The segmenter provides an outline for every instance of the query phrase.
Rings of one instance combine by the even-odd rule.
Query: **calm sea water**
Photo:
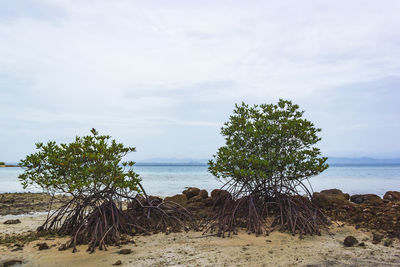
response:
[[[387,191],[391,190],[400,191],[400,165],[376,165],[372,166],[332,166],[320,175],[311,178],[310,181],[314,191],[319,191],[325,189],[337,188],[350,194],[374,193],[382,196]],[[223,183],[215,179],[212,175],[208,173],[206,166],[136,166],[135,171],[141,175],[143,185],[148,194],[163,196],[176,194],[182,192],[187,187],[192,186],[208,190],[221,187]],[[24,171],[20,168],[0,168],[0,193],[7,192],[21,192],[26,191],[37,192],[41,190],[33,188],[23,190],[18,180],[18,175]]]

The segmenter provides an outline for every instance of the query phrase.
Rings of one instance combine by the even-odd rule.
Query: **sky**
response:
[[[280,98],[292,100],[305,110],[305,117],[322,129],[322,140],[318,145],[325,156],[391,158],[400,156],[400,6],[400,1],[348,1],[156,1],[14,0],[0,0],[0,161],[17,161],[34,151],[34,143],[47,141],[70,142],[77,135],[87,135],[92,127],[138,150],[129,159],[143,161],[156,158],[197,159],[209,159],[224,142],[219,129],[232,113],[235,104],[244,101],[249,104],[274,103]]]

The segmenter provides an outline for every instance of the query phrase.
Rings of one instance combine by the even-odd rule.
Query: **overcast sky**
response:
[[[291,99],[305,110],[305,116],[322,129],[322,141],[319,145],[324,155],[354,157],[363,156],[387,158],[400,156],[400,1],[297,1],[167,1],[134,1],[0,0],[0,161],[16,161],[34,151],[34,142],[52,140],[68,142],[76,135],[85,135],[92,127],[138,149],[131,158],[137,160],[156,158],[209,158],[224,141],[219,132],[221,126],[232,112],[235,103],[245,101],[250,104],[275,102],[280,98]]]

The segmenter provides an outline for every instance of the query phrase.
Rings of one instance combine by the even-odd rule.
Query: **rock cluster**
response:
[[[335,220],[345,221],[353,224],[357,227],[362,227],[382,232],[387,236],[400,238],[400,192],[392,191],[388,191],[385,195],[383,199],[376,195],[372,194],[360,194],[350,196],[337,189],[332,189],[314,193],[312,199],[313,203],[320,207],[326,215]],[[383,236],[380,238],[376,238],[375,243],[379,243]]]
[[[212,212],[212,207],[220,205],[224,203],[224,199],[231,196],[230,193],[225,190],[219,189],[214,189],[211,193],[211,197],[205,189],[201,190],[195,187],[189,187],[180,194],[165,198],[164,201],[169,201],[174,202],[186,208],[192,212],[196,217],[200,218],[204,218]]]

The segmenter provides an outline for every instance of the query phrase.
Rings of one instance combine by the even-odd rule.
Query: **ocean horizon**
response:
[[[319,175],[309,179],[312,191],[317,192],[326,189],[336,188],[350,194],[363,194],[370,193],[382,196],[388,191],[400,191],[400,164],[394,163],[388,163],[382,164],[376,163],[374,164],[333,164],[325,171]],[[134,166],[134,171],[138,173],[142,180],[142,184],[148,194],[160,196],[167,196],[181,193],[186,187],[196,187],[210,191],[216,188],[220,188],[224,183],[218,180],[207,171],[207,165],[203,163],[196,163],[189,164],[177,163],[173,164],[161,163],[140,163]],[[24,190],[20,184],[17,176],[22,173],[23,169],[19,167],[11,168],[0,168],[0,193],[11,192],[41,192],[41,189],[32,187]]]

